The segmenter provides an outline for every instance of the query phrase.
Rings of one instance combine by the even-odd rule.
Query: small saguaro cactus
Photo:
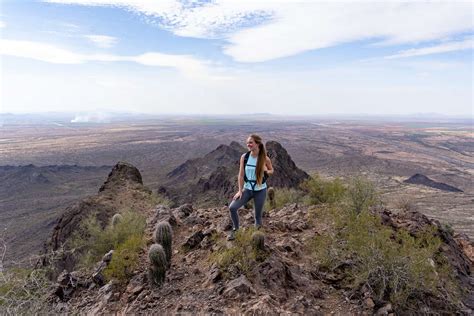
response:
[[[270,205],[270,206],[272,209],[276,208],[275,193],[275,191],[273,187],[269,187],[271,188],[268,188],[267,192]]]
[[[257,231],[252,234],[252,248],[256,251],[263,251],[265,248],[264,234],[261,232]]]
[[[170,224],[166,221],[162,221],[157,224],[155,232],[155,242],[158,244],[162,245],[166,254],[166,258],[168,263],[168,268],[169,268],[171,264],[172,250],[172,229]]]
[[[148,255],[150,261],[150,265],[148,274],[150,283],[156,285],[161,285],[165,281],[166,271],[168,265],[165,252],[162,246],[158,244],[152,244],[149,249]]]
[[[115,227],[123,220],[123,216],[120,214],[119,213],[115,214],[112,218],[112,221],[111,222],[113,227]]]

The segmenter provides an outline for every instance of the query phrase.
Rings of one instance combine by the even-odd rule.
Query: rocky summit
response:
[[[114,166],[98,193],[71,206],[57,221],[36,269],[47,271],[54,285],[45,299],[43,309],[53,313],[94,314],[219,314],[271,315],[286,314],[317,315],[335,314],[342,315],[393,315],[412,311],[428,314],[453,313],[470,315],[474,308],[474,280],[472,276],[473,244],[467,236],[454,234],[450,229],[416,211],[393,212],[379,204],[351,218],[354,222],[363,216],[374,219],[373,226],[348,235],[351,224],[342,225],[341,217],[328,218],[337,212],[333,204],[286,203],[265,209],[262,229],[255,229],[253,209],[244,207],[239,210],[241,227],[234,241],[227,240],[231,225],[228,207],[220,203],[210,206],[182,202],[202,196],[207,203],[218,201],[234,191],[239,158],[245,150],[236,143],[220,146],[206,156],[188,161],[171,172],[168,177],[176,182],[176,191],[164,185],[160,192],[171,198],[180,196],[171,202],[145,188],[139,170],[129,163],[121,162]],[[331,246],[331,241],[344,234],[353,238],[340,243],[341,251],[359,236],[367,233],[378,242],[386,240],[426,253],[431,250],[436,256],[410,270],[404,270],[411,258],[396,257],[399,262],[387,262],[389,272],[392,264],[402,269],[401,275],[385,275],[390,285],[379,295],[368,284],[379,280],[357,281],[364,277],[358,267],[358,254],[353,252],[334,265],[322,265],[324,252],[328,254],[329,261],[337,261],[340,256]],[[276,142],[267,142],[268,154],[272,159],[276,175],[271,180],[275,195],[279,194],[278,188],[294,187],[309,176],[296,166],[284,148]],[[394,288],[409,278],[419,281],[417,274],[430,272],[441,264],[449,274],[449,284],[432,283],[443,289],[429,287],[408,293],[406,298],[415,305],[402,307]],[[116,238],[99,255],[93,265],[83,265],[83,260],[95,245],[88,243],[92,234],[105,239]],[[88,230],[84,225],[92,215],[100,226]],[[75,238],[84,241],[80,247],[71,242]],[[328,236],[320,243],[314,243],[318,236]],[[347,201],[341,201],[341,208],[349,207]],[[142,232],[138,235],[125,235],[133,231]],[[371,235],[377,227],[381,235]],[[456,298],[449,303],[445,297]],[[321,255],[316,257],[315,246]]]

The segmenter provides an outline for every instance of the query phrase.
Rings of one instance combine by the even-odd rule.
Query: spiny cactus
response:
[[[165,281],[166,272],[168,265],[165,252],[162,246],[158,244],[152,244],[149,249],[148,256],[149,256],[150,264],[149,271],[148,276],[149,274],[149,280],[151,284],[160,285]]]
[[[171,264],[172,250],[172,229],[170,224],[166,221],[162,221],[157,224],[155,232],[155,242],[162,245],[165,251],[168,264],[168,268],[169,268]]]
[[[111,222],[113,227],[116,227],[118,223],[119,223],[123,220],[123,216],[120,214],[119,213],[115,214],[112,218],[112,221]]]
[[[268,188],[267,192],[270,205],[270,206],[272,209],[276,208],[275,193],[275,191],[273,187],[269,187],[271,188]]]
[[[252,248],[256,251],[262,251],[265,249],[264,234],[261,232],[257,231],[252,234]]]

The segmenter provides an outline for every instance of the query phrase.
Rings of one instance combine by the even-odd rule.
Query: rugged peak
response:
[[[179,166],[168,174],[168,181],[163,186],[162,191],[167,193],[168,197],[178,204],[183,203],[187,203],[200,201],[207,205],[227,203],[231,196],[233,191],[237,191],[237,176],[239,169],[239,160],[242,154],[247,150],[237,142],[233,141],[229,145],[221,144],[214,150],[202,157],[189,160]],[[301,182],[309,177],[307,173],[298,168],[282,145],[274,141],[270,141],[266,144],[269,157],[271,158],[275,171],[274,175],[268,179],[269,186],[284,187],[292,187],[296,188]]]
[[[301,182],[310,177],[307,173],[297,167],[295,163],[284,147],[279,143],[275,141],[268,141],[266,144],[267,154],[271,159],[275,171],[273,176],[269,178],[269,185],[277,187],[297,187]]]
[[[125,185],[129,182],[143,185],[142,177],[138,169],[134,166],[126,162],[118,162],[113,168],[111,172],[110,172],[106,181],[99,190],[100,193],[106,190],[118,187],[121,187]]]
[[[246,149],[239,143],[235,141],[232,141],[229,146],[234,149],[240,151],[238,152],[242,151],[245,151]]]

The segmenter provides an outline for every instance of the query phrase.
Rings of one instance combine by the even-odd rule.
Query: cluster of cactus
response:
[[[166,271],[168,267],[168,263],[165,252],[163,248],[160,244],[152,244],[149,249],[148,256],[149,256],[150,264],[148,275],[149,275],[149,279],[151,283],[157,285],[161,285],[165,280]]]
[[[112,219],[111,223],[113,227],[115,227],[123,220],[123,216],[120,214],[119,213],[115,214],[112,218]]]
[[[151,281],[155,284],[159,285],[163,283],[166,271],[170,268],[171,264],[172,250],[172,229],[170,224],[166,221],[162,221],[157,224],[154,235],[155,244],[152,245],[149,250],[149,257],[151,265],[149,271],[149,276]]]
[[[156,227],[155,234],[155,242],[158,244],[162,245],[166,254],[166,257],[168,261],[168,267],[169,267],[171,263],[172,249],[172,229],[170,224],[166,221],[161,221],[163,222],[158,223]]]
[[[258,231],[257,231],[252,234],[252,247],[254,250],[255,251],[264,251],[265,247],[264,235],[262,232]]]

